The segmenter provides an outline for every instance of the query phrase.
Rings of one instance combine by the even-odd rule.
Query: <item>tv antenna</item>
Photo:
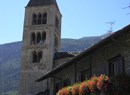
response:
[[[123,8],[121,9],[125,9],[130,8],[130,3],[129,6]],[[129,15],[130,13],[128,13],[125,15]]]
[[[115,19],[114,21],[108,22],[105,23],[110,24],[110,29],[108,30],[110,33],[113,32],[113,26],[115,23]]]

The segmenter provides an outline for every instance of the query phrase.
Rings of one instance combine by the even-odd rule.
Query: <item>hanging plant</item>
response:
[[[71,86],[67,86],[69,87],[62,88],[62,89],[58,91],[57,95],[71,95]]]
[[[85,81],[81,83],[79,87],[79,95],[91,95],[90,92],[90,90],[88,86],[88,81]]]
[[[75,83],[72,87],[72,91],[71,89],[72,95],[79,95],[79,89],[80,83]]]
[[[111,95],[107,93],[110,91],[108,89],[110,88],[109,85],[110,87],[109,83],[110,85],[109,79],[108,77],[104,75],[103,75],[98,76],[100,77],[94,76],[89,80],[87,80],[83,82],[79,83],[75,83],[74,85],[63,88],[62,89],[58,91],[57,95]]]

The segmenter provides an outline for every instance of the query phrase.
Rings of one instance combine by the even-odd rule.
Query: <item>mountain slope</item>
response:
[[[78,39],[62,39],[61,42],[61,51],[66,51],[70,52],[75,51],[84,51],[84,49],[86,49],[92,45],[93,44],[101,40],[101,37],[99,36],[94,36],[92,37],[86,37]]]
[[[13,93],[12,94],[13,95],[16,95],[12,92],[16,92],[17,94],[18,89],[20,73],[21,54],[21,42],[13,42],[15,43],[3,44],[5,45],[0,45],[0,95],[11,95],[11,94],[7,94],[9,93]],[[61,42],[61,51],[70,51],[68,52],[82,51],[89,47],[93,44],[101,40],[101,36],[96,36],[94,37],[86,37],[79,39],[62,39]]]

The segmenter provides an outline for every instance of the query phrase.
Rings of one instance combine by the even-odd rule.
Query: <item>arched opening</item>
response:
[[[34,13],[32,16],[32,25],[36,25],[37,23],[37,15]]]
[[[38,15],[38,25],[41,24],[42,24],[42,16],[40,12]]]
[[[39,51],[38,54],[38,62],[41,62],[42,58],[42,51]]]
[[[47,24],[47,13],[43,13],[42,20],[42,24]]]
[[[36,36],[35,38],[35,33],[32,33],[31,36],[31,44],[35,44],[35,40]]]
[[[39,31],[37,34],[37,43],[40,43],[41,39],[41,35]]]
[[[32,62],[35,63],[37,62],[37,55],[36,51],[33,51],[32,56]]]
[[[46,38],[46,32],[43,32],[42,34],[42,38],[43,44],[45,42]]]

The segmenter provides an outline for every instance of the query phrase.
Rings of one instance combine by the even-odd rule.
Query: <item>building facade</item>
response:
[[[51,80],[46,80],[41,83],[36,83],[35,80],[43,75],[49,71],[52,70],[53,66],[53,62],[54,54],[59,51],[60,47],[61,31],[61,17],[62,17],[57,4],[56,0],[30,0],[25,9],[24,29],[23,31],[22,50],[22,60],[21,71],[20,86],[19,95],[35,95],[44,90],[43,89],[43,88],[46,89],[51,86],[49,84],[47,88],[45,85]]]
[[[53,86],[52,90],[50,87],[50,91],[54,91],[52,92],[54,93],[49,95],[56,95],[59,89],[63,88],[63,87],[71,85],[77,82],[80,82],[90,78],[94,75],[98,75],[103,74],[107,75],[110,77],[116,77],[118,80],[118,77],[123,76],[123,78],[128,77],[130,77],[130,25],[129,25],[118,31],[103,39],[98,43],[97,43],[88,49],[84,51],[78,55],[67,61],[61,65],[58,66],[54,68],[54,69],[47,73],[37,80],[38,84],[39,83],[48,78],[53,78],[53,83],[52,81]],[[130,79],[128,83],[125,84],[130,84]],[[130,87],[130,85],[127,86]]]
[[[64,52],[60,52],[61,29],[61,20],[62,16],[59,10],[56,0],[30,0],[25,9],[24,29],[23,33],[22,50],[22,58],[21,73],[20,86],[19,95],[56,95],[57,91],[63,87],[88,79],[93,75],[95,74],[96,75],[105,74],[109,76],[116,76],[124,74],[128,76],[130,76],[130,25],[127,26],[103,39],[88,49],[75,56],[75,54]]]

